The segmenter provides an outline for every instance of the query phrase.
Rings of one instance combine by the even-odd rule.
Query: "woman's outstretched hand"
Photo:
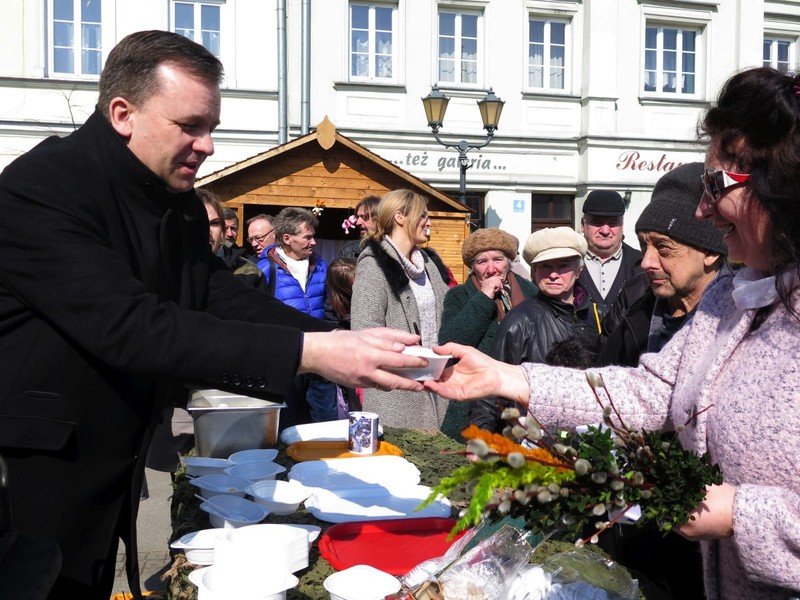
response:
[[[474,348],[453,343],[434,347],[434,351],[439,354],[450,354],[459,361],[453,366],[446,369],[438,381],[424,381],[425,388],[441,396],[458,401],[469,401],[494,396],[506,398],[527,406],[530,392],[528,380],[522,367],[506,364],[493,359]]]

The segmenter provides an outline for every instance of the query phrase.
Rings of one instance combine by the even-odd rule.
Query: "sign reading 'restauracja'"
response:
[[[685,163],[683,162],[670,159],[666,153],[661,153],[660,156],[656,155],[652,155],[643,158],[639,151],[626,151],[620,154],[616,167],[618,170],[667,172]]]

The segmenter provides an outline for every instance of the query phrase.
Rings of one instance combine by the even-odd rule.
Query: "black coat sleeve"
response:
[[[89,356],[115,370],[142,376],[166,377],[218,387],[278,395],[285,394],[300,364],[303,336],[300,327],[311,327],[313,323],[295,311],[265,299],[210,264],[210,250],[195,268],[208,278],[208,305],[197,310],[181,309],[173,301],[160,302],[135,271],[137,256],[129,250],[130,233],[124,226],[126,221],[109,222],[109,209],[102,203],[123,204],[119,190],[106,180],[90,185],[92,174],[72,165],[55,165],[40,154],[7,168],[0,181],[0,209],[7,217],[0,221],[0,286],[6,297],[6,315],[0,314],[0,330],[18,312],[29,312]],[[31,172],[48,173],[48,177],[30,177]]]

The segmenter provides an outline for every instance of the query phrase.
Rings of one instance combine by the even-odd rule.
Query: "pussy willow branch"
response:
[[[620,509],[619,513],[612,519],[606,522],[603,527],[598,529],[591,535],[578,541],[583,544],[590,543],[592,538],[610,529],[621,520],[626,512],[636,504],[635,502],[626,504],[624,508]]]

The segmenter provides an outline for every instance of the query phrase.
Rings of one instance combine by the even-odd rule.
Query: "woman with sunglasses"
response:
[[[724,233],[731,259],[744,264],[737,274],[721,276],[708,287],[694,316],[658,354],[643,354],[637,368],[608,367],[599,370],[612,397],[629,425],[651,429],[679,428],[682,445],[699,453],[707,452],[721,468],[725,483],[707,488],[707,497],[679,533],[701,542],[707,599],[786,599],[800,596],[800,337],[800,79],[765,67],[741,72],[729,80],[699,126],[708,146],[703,194],[695,216],[709,220]],[[532,364],[513,366],[493,361],[472,348],[449,344],[440,349],[461,359],[458,365],[446,371],[440,382],[425,382],[429,389],[450,398],[466,400],[495,394],[519,402],[546,425],[579,426],[599,410],[582,371]]]
[[[431,223],[428,215],[426,198],[410,190],[400,189],[386,193],[372,212],[376,231],[370,233],[358,258],[351,303],[351,325],[353,330],[387,326],[420,335],[422,346],[429,347],[437,344],[444,297],[448,290],[446,268],[434,250],[421,248],[428,240]],[[393,390],[366,389],[364,393],[364,410],[379,413],[382,425],[434,430],[441,428],[449,402],[428,392],[409,392]]]

